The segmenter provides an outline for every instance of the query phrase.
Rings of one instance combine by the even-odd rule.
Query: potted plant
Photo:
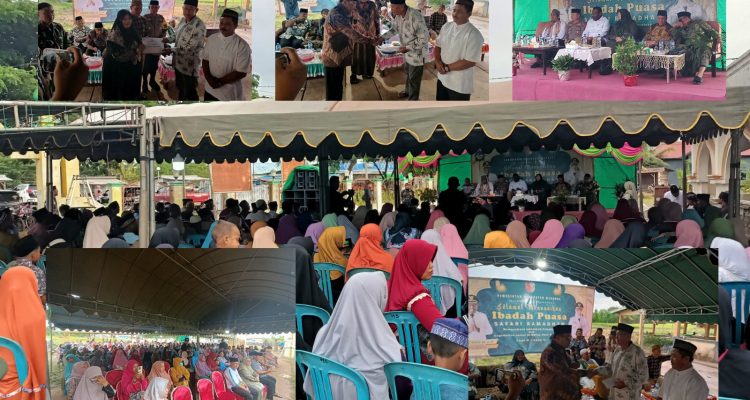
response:
[[[638,43],[631,37],[616,46],[616,54],[612,60],[612,65],[614,69],[620,72],[623,76],[625,86],[631,87],[637,85],[637,73],[638,69],[637,64],[639,54],[642,50],[642,45]]]
[[[569,55],[564,55],[554,59],[552,62],[552,66],[553,70],[557,71],[561,81],[566,81],[570,80],[570,71],[572,68],[574,62],[574,58]]]
[[[522,212],[526,211],[525,210],[525,207],[528,206],[529,202],[524,198],[522,198],[515,201],[515,206],[517,206],[519,211]]]

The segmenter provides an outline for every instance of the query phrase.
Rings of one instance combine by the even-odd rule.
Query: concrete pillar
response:
[[[60,183],[58,187],[58,192],[60,196],[64,198],[69,195],[69,190],[72,189],[71,197],[80,197],[80,185],[74,185],[71,189],[71,183],[73,176],[80,175],[80,165],[79,160],[75,159],[70,161],[64,160],[60,160]],[[58,205],[64,202],[58,201]]]
[[[711,324],[704,324],[704,338],[707,339],[710,337]]]
[[[687,330],[688,324],[686,321],[683,325],[683,336],[686,336],[687,334]]]
[[[120,206],[121,213],[124,209],[124,202],[123,183],[112,183],[108,185],[110,190],[110,202],[117,201]],[[177,203],[180,204],[182,203]]]
[[[171,202],[175,204],[182,205],[182,201],[185,193],[184,188],[183,182],[180,180],[174,180],[169,183],[171,198]]]
[[[675,322],[673,326],[673,329],[672,336],[677,337],[675,336],[680,336],[680,329],[681,323],[679,322]]]
[[[383,180],[379,177],[378,177],[373,180],[373,184],[375,189],[374,197],[375,196],[373,203],[374,204],[376,205],[376,209],[380,210],[384,204],[383,199],[382,190],[382,186]]]
[[[644,310],[641,310],[639,314],[639,333],[638,344],[639,346],[643,346],[644,339],[644,335],[645,317],[646,315]]]
[[[280,205],[282,201],[281,192],[281,180],[275,179],[272,182],[271,186],[270,201],[277,201]]]

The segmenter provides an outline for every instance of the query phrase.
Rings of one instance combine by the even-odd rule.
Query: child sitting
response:
[[[468,351],[468,330],[467,326],[457,319],[440,318],[435,321],[432,328],[430,337],[427,346],[428,353],[434,356],[434,366],[457,372],[461,370],[465,363]],[[467,394],[467,386],[461,387],[447,384],[440,386],[441,399],[451,399],[466,398]]]

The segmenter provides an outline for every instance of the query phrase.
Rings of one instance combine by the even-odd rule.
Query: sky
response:
[[[582,283],[565,277],[561,275],[537,269],[523,268],[513,268],[489,265],[489,266],[471,267],[469,271],[470,278],[497,278],[523,280],[554,283],[559,284],[568,284],[586,286]],[[594,310],[605,310],[612,307],[623,308],[620,303],[601,293],[596,290],[594,302]]]

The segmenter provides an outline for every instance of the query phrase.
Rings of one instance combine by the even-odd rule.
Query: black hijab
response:
[[[645,225],[642,221],[634,221],[627,224],[623,232],[613,243],[609,248],[639,248],[645,246],[647,233]]]
[[[124,43],[123,43],[125,47],[129,47],[135,42],[140,42],[141,40],[139,35],[135,28],[135,17],[127,10],[123,9],[123,10],[118,11],[116,19],[113,24],[112,29],[119,31]],[[123,19],[127,16],[129,16],[133,22],[129,29],[125,28],[123,24]]]

